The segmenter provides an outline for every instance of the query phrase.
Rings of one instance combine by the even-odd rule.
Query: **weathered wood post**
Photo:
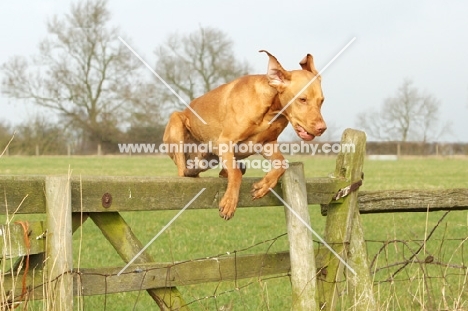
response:
[[[137,254],[138,254],[143,247],[142,243],[136,237],[130,227],[121,216],[118,212],[109,212],[107,213],[90,213],[90,217],[99,228],[108,241],[109,241],[124,261],[128,263]],[[181,311],[187,311],[189,310],[179,291],[174,287],[167,287],[163,288],[147,289],[148,294],[154,299],[161,311],[170,311],[174,310]],[[151,255],[145,251],[137,258],[134,263],[145,263],[154,262],[154,261]]]
[[[47,310],[55,310],[59,311],[73,310],[73,275],[71,274],[73,266],[72,241],[71,190],[69,176],[47,176],[45,180],[46,208],[46,226],[47,230],[46,241],[46,273],[47,281],[46,290]]]
[[[315,297],[316,283],[316,269],[312,233],[305,225],[306,223],[310,228],[310,217],[308,209],[306,185],[302,163],[291,163],[284,175],[282,181],[283,195],[285,202],[285,212],[290,250],[291,274],[292,298],[292,305],[291,310],[299,311],[304,310],[318,310]]]
[[[358,198],[357,184],[362,178],[362,171],[365,155],[366,134],[363,132],[346,128],[341,141],[341,151],[338,155],[334,177],[339,178],[345,178],[351,187],[346,191],[342,198],[322,207],[327,210],[327,216],[324,240],[333,247],[336,252],[346,259],[351,268],[355,271],[356,275],[352,274],[334,255],[328,252],[323,261],[327,266],[327,272],[320,280],[320,302],[324,310],[335,310],[339,297],[339,293],[348,292],[348,306],[355,310],[376,310],[376,303],[373,296],[373,286],[368,263],[366,246],[364,240],[359,211],[357,206]]]

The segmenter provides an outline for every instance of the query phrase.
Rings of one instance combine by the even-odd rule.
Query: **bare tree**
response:
[[[422,141],[435,140],[446,134],[450,133],[450,123],[445,123],[441,128],[440,124],[439,113],[440,101],[432,95],[428,94],[422,94],[417,88],[413,86],[411,80],[405,80],[398,89],[395,97],[390,97],[385,99],[379,110],[374,109],[359,114],[357,118],[357,125],[365,130],[370,137],[377,140],[414,141]]]
[[[35,104],[52,110],[73,127],[83,133],[84,139],[94,143],[108,143],[109,147],[114,144],[121,132],[121,126],[128,118],[133,96],[138,91],[140,63],[136,62],[132,54],[118,39],[120,33],[118,28],[110,26],[111,16],[105,0],[77,2],[71,6],[70,13],[61,18],[55,16],[47,22],[48,35],[39,45],[39,55],[28,58],[17,55],[1,66],[4,76],[2,90],[5,95],[13,98],[30,100]]]
[[[38,114],[27,119],[21,124],[15,127],[16,131],[15,140],[13,144],[17,154],[30,155],[34,155],[38,152],[42,155],[49,154],[53,155],[62,154],[66,154],[67,150],[67,144],[70,142],[67,133],[67,129],[58,124],[55,123],[47,117],[43,115]]]
[[[228,38],[227,34],[218,29],[209,27],[201,27],[196,31],[185,35],[173,34],[168,37],[165,43],[155,49],[155,53],[157,57],[156,70],[161,77],[185,100],[189,102],[216,87],[248,73],[251,69],[248,63],[237,60],[234,54],[233,47],[233,42]],[[173,103],[172,109],[177,108],[184,108],[184,105],[165,88],[161,88],[161,92],[165,94],[164,101]]]
[[[357,115],[356,126],[366,131],[368,137],[375,140],[385,140],[389,141],[394,140],[399,140],[395,135],[390,133],[393,129],[392,124],[388,123],[384,116],[381,115],[381,111],[373,108],[365,112],[362,112]]]
[[[164,104],[167,94],[166,95],[159,84],[155,81],[150,84],[144,84],[139,87],[140,91],[132,100],[134,105],[130,121],[130,127],[126,132],[125,140],[129,142],[136,143],[150,142],[158,144],[162,143],[162,140],[167,119],[164,113]]]

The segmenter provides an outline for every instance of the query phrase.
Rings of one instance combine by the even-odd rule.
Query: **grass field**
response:
[[[216,210],[186,211],[176,221],[148,250],[159,262],[167,262],[205,257],[248,248],[257,243],[277,237],[286,232],[283,207],[263,207],[259,208],[239,209],[233,219],[227,222],[220,220]],[[176,168],[168,157],[105,156],[97,157],[0,157],[0,175],[25,175],[66,174],[70,168],[73,175],[126,176],[176,176]],[[420,269],[415,265],[404,272],[400,282],[376,284],[375,288],[381,310],[455,309],[457,301],[467,300],[466,273],[457,273],[454,277],[445,275],[442,267]],[[468,188],[468,160],[448,158],[410,158],[396,161],[366,161],[364,165],[365,178],[362,190],[407,189]],[[225,305],[231,305],[233,310],[289,310],[290,300],[290,286],[287,277],[268,280],[247,280],[234,284],[230,282],[183,287],[179,288],[187,302],[194,301],[189,307],[194,310],[219,310]],[[397,239],[412,241],[405,244],[394,243],[380,254],[377,266],[382,267],[390,263],[409,257],[409,250],[418,248],[428,231],[434,227],[444,212],[427,213],[411,213],[363,215],[362,219],[366,239],[374,241],[367,244],[371,260],[385,241]],[[455,265],[468,265],[464,259],[468,254],[460,241],[468,236],[468,212],[450,212],[438,227],[425,250],[426,254],[434,254],[438,261]],[[81,239],[81,267],[122,266],[122,261],[91,221],[87,221],[74,236],[75,261],[78,262],[78,251]],[[84,310],[157,310],[154,303],[144,291],[114,295],[85,297],[83,301]],[[175,215],[176,211],[123,213],[126,220],[143,243],[148,241]],[[335,157],[317,157],[295,156],[288,160],[304,162],[307,177],[326,176],[334,171]],[[283,236],[272,243],[263,243],[241,253],[263,253],[269,246],[271,250],[287,250],[287,237]],[[310,206],[312,226],[319,232],[323,232],[325,220],[320,214],[318,206]],[[388,269],[383,269],[375,275],[375,280],[384,280],[389,274]],[[42,304],[37,302],[28,304],[28,310],[41,310]],[[263,172],[259,170],[249,170],[246,176],[262,176]],[[203,176],[217,176],[217,171],[209,171]],[[15,221],[27,217],[17,214]],[[251,286],[241,287],[251,281]],[[433,274],[442,276],[429,278]]]

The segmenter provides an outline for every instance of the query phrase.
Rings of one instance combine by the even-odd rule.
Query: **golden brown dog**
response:
[[[302,70],[286,71],[273,55],[263,50],[269,57],[267,75],[246,75],[214,89],[191,102],[190,107],[180,112],[173,112],[164,132],[164,143],[177,145],[186,144],[212,146],[211,151],[181,150],[172,150],[168,153],[177,166],[179,176],[198,177],[199,173],[211,167],[187,165],[188,161],[192,164],[203,159],[212,164],[220,162],[224,166],[219,176],[228,177],[228,185],[219,205],[220,216],[227,220],[233,217],[238,201],[239,191],[243,172],[236,161],[247,157],[259,151],[238,149],[241,144],[260,146],[272,152],[260,151],[264,158],[275,164],[262,180],[254,184],[252,191],[253,199],[261,198],[274,186],[285,171],[284,158],[277,148],[277,138],[290,121],[299,138],[309,141],[320,135],[327,129],[320,111],[324,100],[320,79],[313,63],[313,58],[309,53],[300,63]],[[312,80],[309,86],[302,90]]]

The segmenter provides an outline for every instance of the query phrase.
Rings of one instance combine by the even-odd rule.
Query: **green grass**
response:
[[[227,222],[221,220],[215,210],[185,211],[164,234],[147,249],[157,261],[167,262],[205,257],[248,248],[259,242],[272,239],[286,232],[283,207],[263,207],[259,208],[239,209],[233,219]],[[0,159],[0,174],[24,175],[66,174],[71,168],[73,175],[126,176],[176,176],[176,167],[168,157],[154,156],[107,156],[103,157],[4,157]],[[394,161],[366,161],[364,165],[365,178],[362,190],[408,189],[468,188],[468,160],[448,158],[413,158]],[[194,310],[216,310],[232,302],[234,310],[290,310],[290,286],[287,277],[265,281],[247,280],[235,284],[228,282],[183,287],[179,288],[187,302],[206,297],[217,297],[198,300],[189,306]],[[439,220],[443,212],[435,212],[428,215],[424,213],[408,213],[363,215],[362,220],[366,239],[380,241],[397,239],[414,240],[407,245],[413,250],[419,247],[417,240],[423,240],[425,235]],[[449,238],[464,238],[468,236],[468,212],[450,212],[427,246],[426,253],[435,255],[437,260],[448,262],[453,254],[452,263],[460,264],[468,252],[463,249],[455,251],[461,241],[448,241]],[[74,234],[74,258],[77,265],[79,243],[81,239],[81,267],[123,266],[123,262],[92,222],[88,220],[83,227]],[[379,297],[379,302],[383,310],[421,310],[421,305],[413,295],[420,287],[410,290],[412,286],[422,286],[417,281],[409,282],[421,269],[414,265],[401,275],[405,285],[384,283],[375,287]],[[103,296],[84,297],[84,310],[147,310],[156,309],[154,303],[144,291]],[[175,215],[177,211],[124,213],[123,215],[141,241],[145,244]],[[318,157],[294,156],[290,161],[304,161],[306,177],[326,176],[334,171],[336,157]],[[402,244],[395,243],[379,256],[378,267],[408,257],[409,249]],[[269,247],[274,251],[287,250],[287,237],[281,237],[273,243],[262,244],[241,253],[263,253]],[[320,214],[319,206],[310,206],[312,225],[318,232],[323,232],[325,220]],[[466,289],[456,288],[461,281],[458,277],[446,277],[452,284],[445,292],[455,298],[460,290],[466,301]],[[368,243],[369,256],[373,257],[381,246],[382,242]],[[440,297],[439,278],[431,286],[434,297]],[[375,275],[376,280],[386,279],[389,271],[383,270]],[[248,170],[247,176],[260,176],[264,174],[261,170]],[[28,310],[41,310],[41,303],[31,303]],[[441,275],[440,266],[426,272]],[[217,176],[218,172],[213,170],[202,176]],[[28,216],[16,215],[16,221]],[[249,281],[252,285],[242,288]]]

